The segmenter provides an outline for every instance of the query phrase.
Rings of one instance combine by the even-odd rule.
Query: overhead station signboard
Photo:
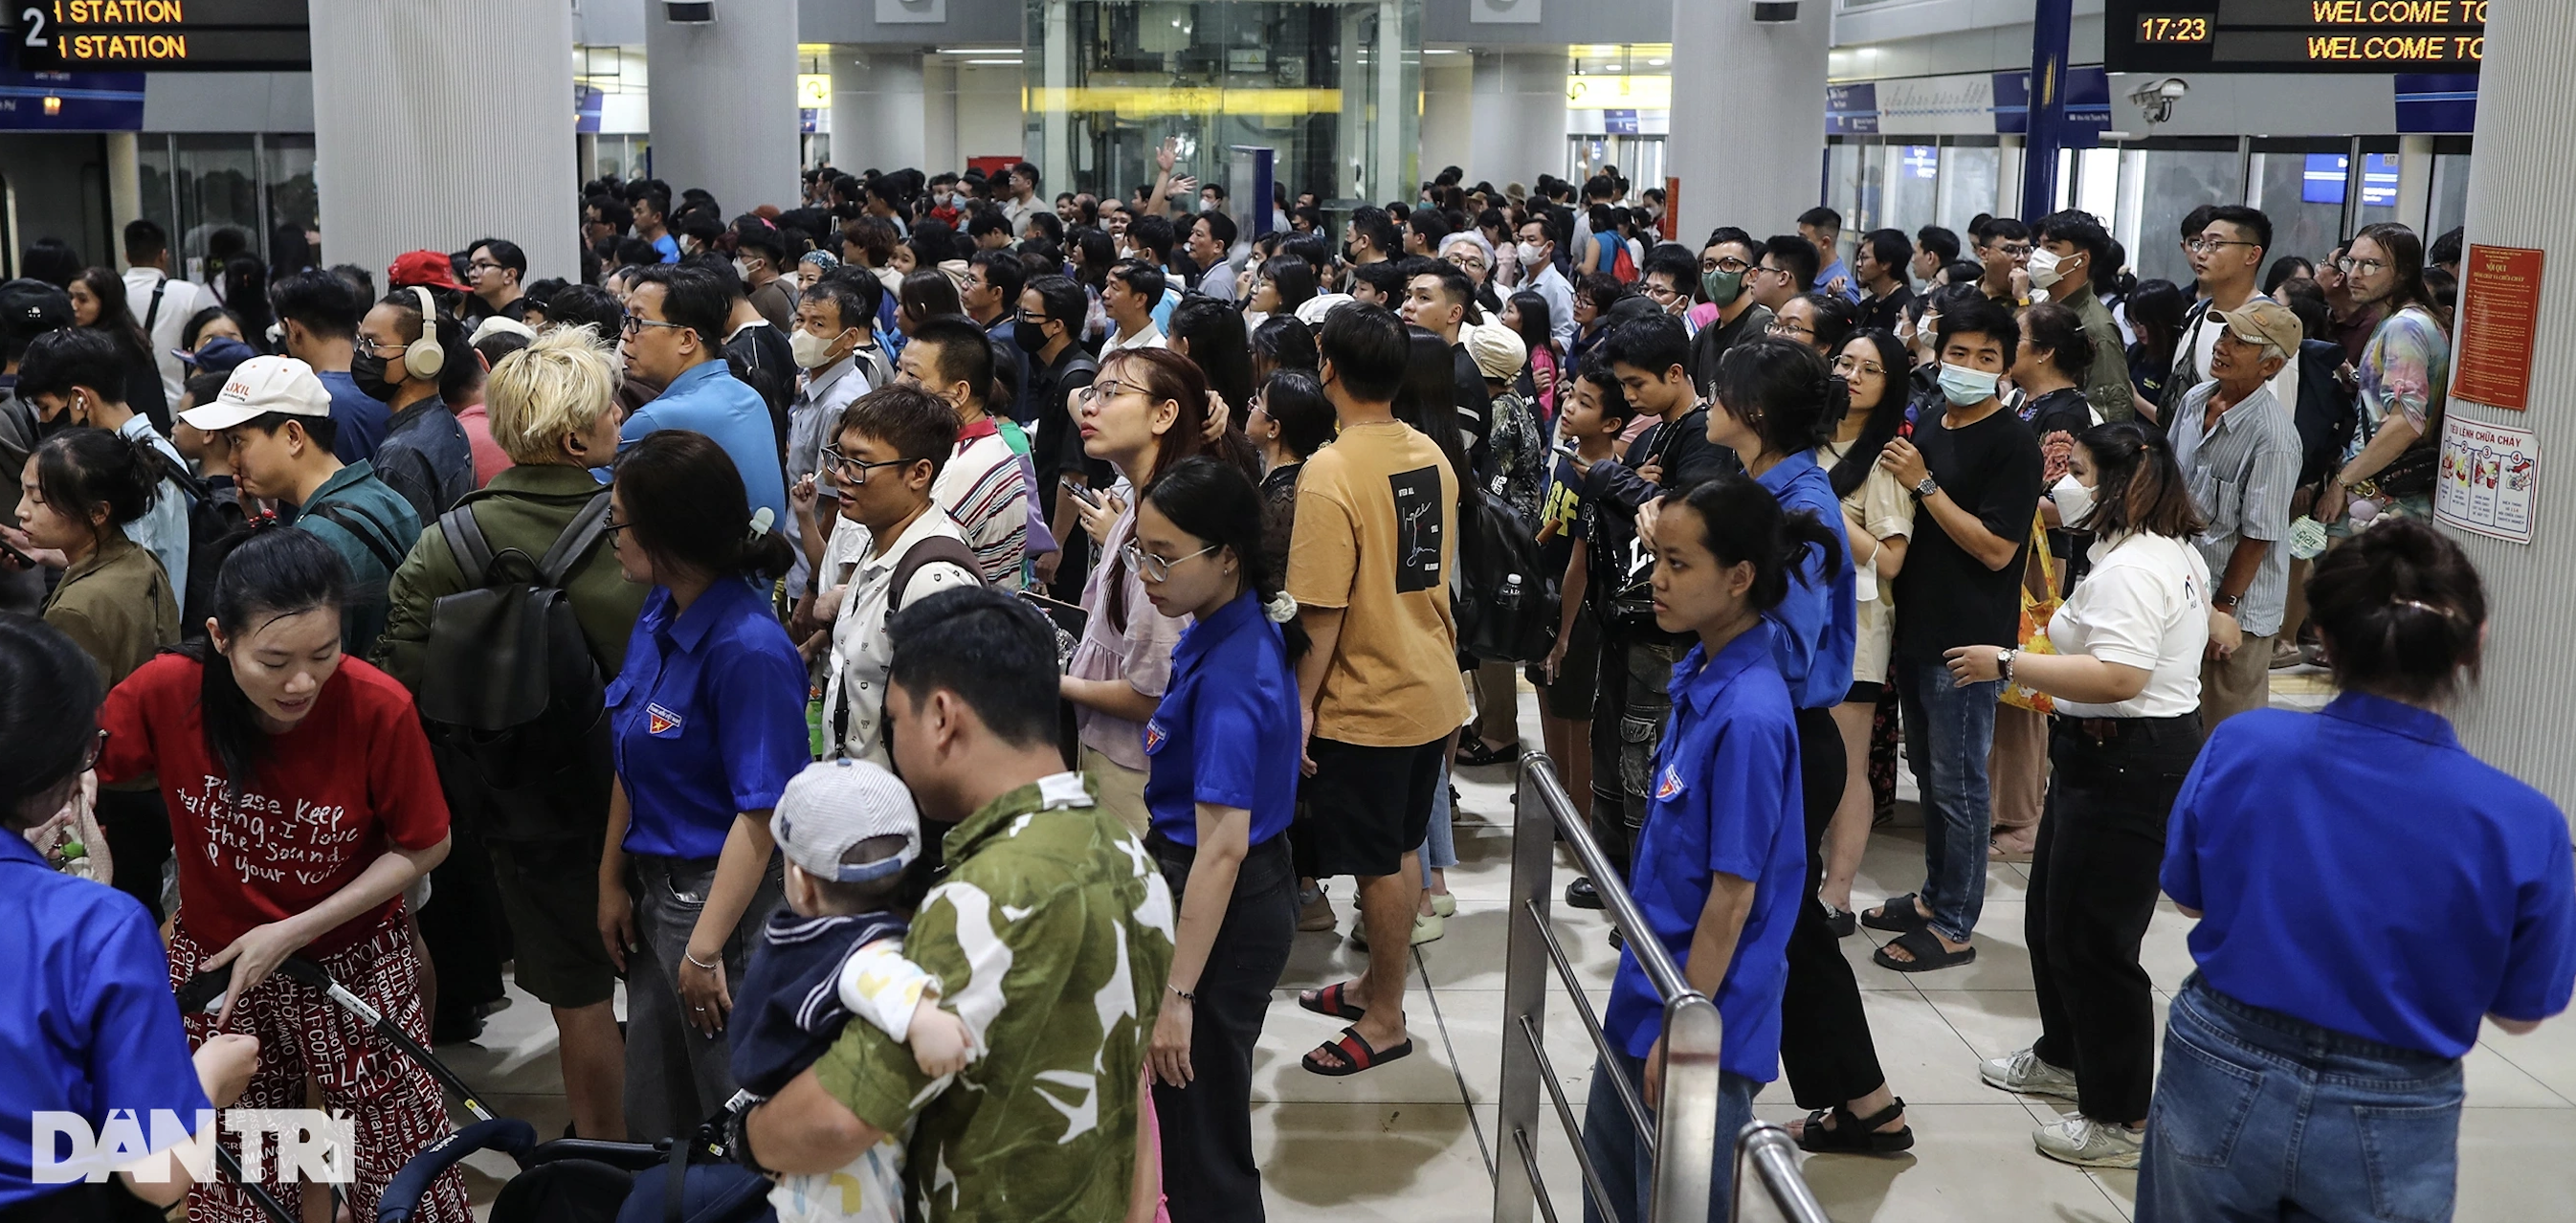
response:
[[[2186,73],[2360,72],[2371,73],[2474,73],[2481,65],[2488,0],[2105,0],[2105,68],[2113,72]]]
[[[7,0],[1,10],[10,26],[8,39],[18,67],[30,71],[309,71],[311,60],[308,0]]]

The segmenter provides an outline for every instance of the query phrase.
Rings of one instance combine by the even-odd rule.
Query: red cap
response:
[[[388,268],[388,284],[392,289],[419,286],[463,292],[467,288],[455,279],[449,255],[433,250],[416,250],[398,256]]]

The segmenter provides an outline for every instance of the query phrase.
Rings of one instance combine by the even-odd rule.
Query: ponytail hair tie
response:
[[[2459,614],[2455,609],[2414,599],[2401,599],[2393,601],[2396,607],[2409,608],[2434,614],[2447,619],[2456,618]]]
[[[1297,615],[1299,608],[1297,601],[1283,590],[1270,598],[1264,605],[1263,609],[1265,617],[1270,623],[1281,624],[1289,622]]]
[[[748,539],[757,540],[769,532],[776,518],[773,510],[764,505],[750,519]]]

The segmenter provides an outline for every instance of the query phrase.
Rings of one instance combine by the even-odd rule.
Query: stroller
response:
[[[742,1095],[684,1139],[641,1143],[568,1138],[540,1141],[528,1121],[494,1117],[471,1087],[427,1049],[313,961],[291,956],[278,969],[279,974],[312,987],[413,1059],[456,1096],[475,1121],[415,1154],[389,1182],[376,1208],[376,1223],[408,1223],[435,1180],[474,1153],[490,1150],[508,1155],[522,1171],[506,1183],[491,1205],[488,1223],[759,1223],[776,1218],[765,1197],[771,1182],[731,1161],[725,1136],[731,1110],[749,1105]],[[272,1223],[300,1223],[299,1215],[243,1175],[236,1158],[217,1144],[219,1170],[242,1187]],[[231,976],[228,966],[192,977],[178,995],[182,1012],[219,1009]]]

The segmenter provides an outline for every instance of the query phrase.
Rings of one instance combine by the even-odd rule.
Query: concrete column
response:
[[[794,205],[800,190],[800,119],[795,92],[798,17],[795,0],[719,0],[714,23],[671,24],[664,3],[646,0],[645,21],[654,175],[670,183],[675,193],[696,186],[711,191],[729,218],[764,204]]]
[[[401,252],[423,248],[451,250],[481,235],[503,235],[525,248],[531,277],[578,277],[579,202],[575,159],[570,6],[517,0],[445,0],[439,3],[314,4],[311,16],[317,188],[324,207],[331,257],[380,272]]]
[[[1824,141],[1824,109],[1831,0],[1801,0],[1794,22],[1758,23],[1752,20],[1755,5],[1705,0],[1674,5],[1672,133],[1667,141],[1669,172],[1680,180],[1679,234],[1704,234],[1719,224],[1740,224],[1755,233],[1785,232],[1799,213],[1819,202]]]
[[[2434,141],[2432,136],[2410,135],[2400,137],[2400,180],[2397,219],[2421,232],[2426,228],[2431,206],[2431,190],[2434,171]]]
[[[1542,50],[1493,50],[1474,53],[1471,86],[1475,122],[1466,167],[1468,181],[1491,180],[1495,185],[1534,184],[1539,174],[1562,174],[1565,160],[1567,56],[1559,49]],[[1426,129],[1431,119],[1426,109]]]
[[[104,150],[110,200],[111,241],[113,250],[100,253],[100,264],[124,268],[122,235],[125,225],[143,216],[139,174],[138,140],[134,132],[118,132],[106,134]]]
[[[872,167],[889,171],[906,167],[927,168],[925,85],[921,50],[917,48],[834,45],[830,52],[832,165],[851,175]]]
[[[925,159],[919,166],[927,173],[962,172],[965,155],[961,148],[959,103],[960,81],[959,69],[953,61],[924,62],[922,68],[925,102],[924,139]]]
[[[1424,179],[1436,174],[1443,166],[1456,165],[1470,171],[1476,108],[1472,88],[1472,68],[1465,57],[1442,56],[1423,60],[1419,163]],[[1465,181],[1472,183],[1479,177],[1471,172]]]
[[[2576,312],[2576,217],[2554,193],[2575,163],[2576,99],[2562,85],[2576,73],[2576,7],[2556,4],[2495,5],[2490,13],[2480,94],[2465,225],[2473,244],[2545,250],[2538,308],[2538,341],[2529,348],[2529,411],[2505,410],[2449,399],[2447,412],[2458,419],[2536,429],[2544,463],[2576,460],[2576,436],[2561,408],[2576,396],[2576,350],[2562,341]],[[2482,681],[2472,689],[2458,720],[2465,743],[2478,756],[2544,791],[2563,809],[2576,810],[2576,754],[2567,751],[2567,728],[2576,717],[2576,651],[2572,651],[2566,576],[2576,564],[2576,490],[2563,476],[2556,485],[2539,482],[2531,545],[2454,532],[2485,580],[2490,628]]]

